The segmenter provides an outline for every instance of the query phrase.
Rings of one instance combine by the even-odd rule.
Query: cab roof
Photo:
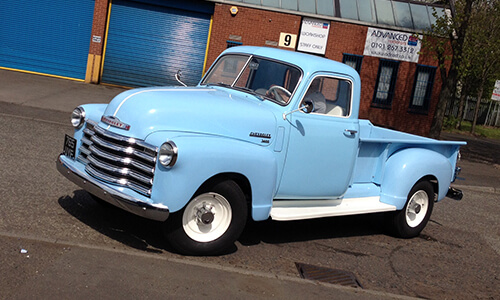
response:
[[[332,72],[349,75],[355,82],[360,82],[359,75],[357,71],[343,63],[317,56],[288,50],[266,47],[244,46],[237,46],[225,50],[221,55],[232,53],[255,55],[255,56],[266,57],[276,60],[286,62],[295,65],[303,70],[305,76],[308,76],[316,72]]]

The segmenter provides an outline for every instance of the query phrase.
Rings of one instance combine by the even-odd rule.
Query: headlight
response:
[[[176,163],[178,150],[176,144],[171,141],[167,141],[161,145],[159,152],[159,156],[158,156],[160,164],[164,166],[165,167],[169,168],[171,167]]]
[[[83,108],[82,107],[78,107],[74,109],[71,115],[71,122],[74,128],[75,127],[77,129],[82,128],[80,127],[84,124],[85,116],[85,112]]]

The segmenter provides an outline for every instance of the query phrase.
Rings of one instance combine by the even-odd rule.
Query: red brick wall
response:
[[[207,65],[208,67],[227,46],[226,41],[231,40],[228,36],[233,35],[241,36],[241,41],[244,45],[259,46],[265,46],[266,41],[273,41],[278,42],[281,31],[294,34],[298,34],[301,23],[301,17],[294,15],[268,11],[238,6],[238,13],[233,17],[230,12],[231,5],[215,4],[209,49],[207,59]]]

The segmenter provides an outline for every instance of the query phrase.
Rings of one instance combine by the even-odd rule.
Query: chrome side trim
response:
[[[149,219],[159,221],[165,221],[169,215],[169,208],[160,204],[150,204],[121,192],[114,189],[106,185],[88,174],[84,170],[83,172],[71,165],[74,162],[62,154],[58,158],[56,164],[57,169],[62,175],[88,192],[109,203],[120,208],[137,215]]]

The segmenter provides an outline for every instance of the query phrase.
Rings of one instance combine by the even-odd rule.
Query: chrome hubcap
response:
[[[200,225],[201,224],[207,225],[212,223],[214,219],[215,214],[213,211],[214,207],[204,202],[202,206],[198,208],[197,207],[196,215],[197,221]]]

